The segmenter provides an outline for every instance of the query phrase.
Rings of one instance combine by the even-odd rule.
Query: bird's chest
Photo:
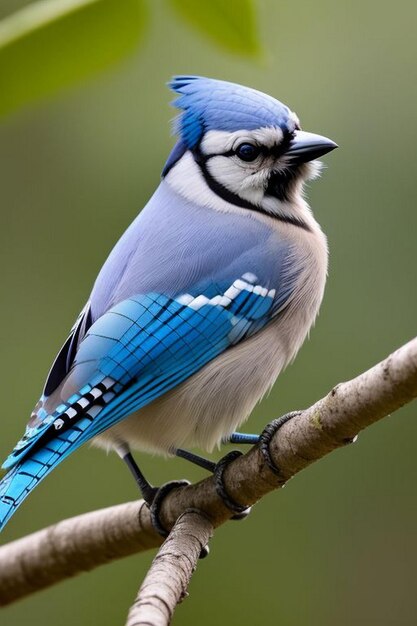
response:
[[[297,278],[286,306],[263,329],[236,345],[228,349],[179,386],[125,420],[109,433],[105,433],[105,439],[110,434],[117,439],[128,441],[132,446],[166,453],[174,447],[198,446],[204,449],[210,450],[246,420],[256,404],[271,387],[284,367],[292,360],[303,342],[317,314],[323,294],[327,265],[325,238],[317,241],[294,242],[291,267]]]

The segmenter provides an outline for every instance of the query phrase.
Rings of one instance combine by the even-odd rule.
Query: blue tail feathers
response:
[[[87,419],[81,419],[76,426],[67,430],[58,436],[53,438],[44,446],[34,451],[10,470],[0,482],[0,532],[20,505],[29,494],[39,483],[45,477],[63,460],[81,444],[81,435],[90,423]]]

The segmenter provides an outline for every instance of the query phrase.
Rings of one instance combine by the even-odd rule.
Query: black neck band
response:
[[[310,231],[309,226],[303,221],[292,216],[267,212],[249,201],[242,198],[228,189],[214,178],[208,170],[207,165],[207,161],[215,155],[206,156],[202,154],[198,146],[192,150],[193,156],[208,186],[214,193],[227,202],[235,206],[265,214],[278,220],[285,223],[289,223],[295,226],[302,228],[307,231]],[[275,194],[270,193],[271,197],[276,197]],[[285,197],[277,198],[283,200]],[[223,153],[221,156],[225,156]]]

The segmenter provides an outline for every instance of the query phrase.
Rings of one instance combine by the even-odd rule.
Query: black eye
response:
[[[253,161],[257,158],[260,153],[259,147],[249,143],[242,143],[235,151],[237,156],[242,160],[248,162]]]

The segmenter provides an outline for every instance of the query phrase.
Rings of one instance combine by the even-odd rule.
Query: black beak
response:
[[[311,133],[302,131],[295,131],[295,134],[289,145],[286,156],[290,157],[292,163],[301,164],[318,158],[338,147],[336,143],[326,137]]]

